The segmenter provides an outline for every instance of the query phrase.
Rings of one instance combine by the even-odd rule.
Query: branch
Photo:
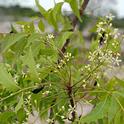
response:
[[[88,4],[89,0],[84,0],[84,1],[79,11],[80,11],[80,16],[83,16],[84,12],[84,11],[86,8]],[[65,53],[67,47],[70,42],[70,38],[69,40],[68,38],[61,49],[61,52],[64,53]],[[75,16],[72,21],[72,23],[73,29],[69,31],[74,31],[78,21],[78,18]]]

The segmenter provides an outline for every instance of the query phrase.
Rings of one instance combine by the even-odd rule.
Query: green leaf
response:
[[[41,81],[43,79],[51,72],[52,68],[48,67],[42,67],[40,71],[40,75]]]
[[[15,108],[15,112],[19,112],[17,111],[20,110],[21,106],[22,108],[23,102],[23,92],[18,103]]]
[[[110,124],[113,120],[116,114],[119,109],[119,106],[117,102],[113,96],[112,96],[110,100],[111,104],[110,102],[110,106],[108,112],[108,120]]]
[[[115,91],[114,93],[124,98],[124,91]]]
[[[90,50],[93,51],[97,49],[99,45],[98,40],[95,40],[93,38],[90,46]]]
[[[12,112],[7,111],[7,112],[0,113],[0,124],[10,124],[13,116],[15,116],[15,114],[16,113]]]
[[[78,6],[78,1],[76,0],[71,0],[69,1],[68,1],[74,13],[78,18],[81,22],[82,21],[80,15],[80,14]]]
[[[8,35],[4,38],[2,43],[1,46],[1,52],[3,53],[7,50],[13,45],[17,42],[18,42],[27,36],[27,34],[21,33],[17,33],[19,34],[14,34]]]
[[[36,62],[35,62],[31,48],[29,48],[29,49],[26,54],[26,55],[22,57],[23,65],[27,65],[29,68],[29,73],[31,77],[34,81],[39,82],[39,78],[38,73],[36,69]]]
[[[45,48],[47,49],[44,48],[40,50],[40,54],[42,55],[49,56],[56,56],[57,54],[57,52],[56,54],[57,50],[50,48]]]
[[[0,84],[1,84],[7,89],[11,91],[14,91],[19,89],[19,85],[18,87],[17,84],[13,79],[10,73],[8,73],[4,66],[5,65],[1,63],[0,66]]]
[[[47,14],[47,11],[39,4],[39,0],[35,0],[36,5],[38,8],[41,14],[46,18]]]
[[[116,114],[115,118],[114,119],[114,124],[122,124],[121,119],[121,115],[122,115],[121,111],[118,111]]]
[[[56,42],[57,43],[55,43],[57,47],[61,48],[64,44],[66,42],[66,38],[67,39],[74,33],[72,32],[63,32],[57,37]]]
[[[52,9],[51,8],[48,12],[48,15],[46,19],[47,19],[48,23],[52,25],[56,31],[57,29],[58,31],[58,24],[55,17],[54,18],[54,13]]]
[[[45,28],[44,24],[43,23],[41,19],[38,24],[39,29],[44,32]]]
[[[53,25],[56,31],[57,29],[58,31],[58,22],[59,24],[62,20],[63,22],[62,18],[62,14],[61,9],[64,2],[59,2],[61,3],[57,3],[53,9],[50,9],[48,16],[49,23]]]
[[[60,2],[56,4],[52,11],[53,11],[53,16],[56,22],[57,24],[59,20],[60,22],[60,17],[62,14],[61,9],[64,2]]]
[[[106,86],[108,90],[111,90],[115,88],[117,82],[116,82],[115,78],[113,78],[110,80],[109,81]]]
[[[44,17],[48,22],[49,24],[53,26],[55,30],[58,30],[58,22],[62,21],[62,19],[61,8],[64,2],[60,2],[56,4],[54,8],[50,9],[47,11],[39,4],[38,0],[35,0],[37,6],[39,10]]]
[[[63,21],[62,19],[63,30],[62,28],[63,33],[64,31],[68,31],[72,29],[73,29],[73,27],[71,22],[67,17],[64,17]]]
[[[20,111],[17,112],[17,118],[20,123],[21,124],[22,124],[25,119],[27,115],[25,114],[27,114],[24,109],[26,108],[22,108],[18,110]]]
[[[116,84],[119,85],[124,88],[124,80],[118,79],[120,78],[115,77]]]
[[[80,122],[82,123],[86,122],[84,123],[88,122],[87,123],[95,121],[99,120],[97,119],[102,119],[106,114],[107,113],[110,106],[110,98],[108,97],[103,101],[98,103],[94,109],[87,115],[83,117],[82,116]]]
[[[28,40],[26,46],[27,47],[31,46],[29,45],[35,44],[40,41],[42,42],[41,38],[41,34],[36,33],[32,33],[28,38]]]
[[[116,77],[115,77],[110,80],[109,81],[106,86],[108,90],[111,90],[118,86],[121,86],[119,87],[124,88],[124,81],[119,79]]]

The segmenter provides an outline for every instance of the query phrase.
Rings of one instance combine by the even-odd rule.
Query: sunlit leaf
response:
[[[110,106],[108,112],[108,120],[110,124],[113,120],[115,116],[119,109],[119,106],[117,102],[114,97],[111,97],[110,100]]]
[[[44,8],[40,5],[39,0],[35,0],[36,5],[38,8],[41,14],[42,14],[45,18],[47,13]]]
[[[39,29],[44,32],[45,28],[45,27],[42,20],[40,20],[38,24]]]
[[[7,124],[11,123],[13,115],[14,116],[15,116],[14,112],[7,111],[7,112],[0,113],[0,124]]]
[[[36,62],[35,62],[31,48],[29,48],[29,49],[26,54],[26,55],[22,57],[23,65],[27,65],[29,68],[29,73],[32,79],[36,81],[39,81],[39,78],[38,73],[36,69]]]
[[[17,33],[19,34],[15,34],[7,35],[3,40],[1,47],[2,50],[0,51],[3,53],[7,50],[13,45],[17,42],[21,41],[21,40],[27,36],[27,34],[21,33]]]
[[[78,4],[77,0],[67,0],[67,3],[68,1],[74,13],[78,18],[81,22],[80,12],[79,11]]]
[[[95,108],[90,112],[92,113],[90,113],[84,117],[81,118],[80,122],[82,123],[87,122],[87,123],[91,122],[96,121],[99,119],[103,118],[106,114],[108,111],[110,104],[110,100],[111,99],[107,98],[105,100],[97,104]]]
[[[66,41],[66,39],[67,39],[74,33],[70,32],[63,32],[57,37],[56,42],[57,47],[61,48]]]
[[[114,120],[114,124],[122,124],[121,119],[121,113],[122,115],[121,111],[118,111],[115,116]]]
[[[12,77],[10,73],[8,73],[4,66],[5,65],[1,63],[0,66],[0,84],[2,84],[2,86],[3,86],[7,89],[11,91],[14,91],[19,89],[19,86],[18,88],[17,84]]]

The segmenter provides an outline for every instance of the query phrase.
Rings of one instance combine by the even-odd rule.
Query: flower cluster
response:
[[[122,61],[119,59],[120,55],[119,53],[116,53],[116,55],[112,55],[114,54],[111,50],[107,49],[105,52],[101,49],[103,48],[99,48],[92,53],[90,51],[89,56],[90,57],[88,57],[90,62],[93,62],[97,64],[98,63],[106,63],[106,64],[115,66],[116,65],[120,65],[118,64]]]
[[[57,67],[58,68],[60,69],[61,68],[65,65],[68,63],[66,62],[69,62],[72,57],[73,59],[73,56],[71,55],[72,54],[67,52],[64,56],[64,59],[61,59],[60,62]]]
[[[118,38],[119,40],[120,33],[119,33],[117,28],[114,29],[112,26],[112,23],[111,22],[113,18],[113,16],[111,14],[105,17],[107,18],[104,19],[102,19],[97,23],[96,27],[97,25],[97,30],[95,31],[99,34],[98,35],[99,38],[98,43],[102,42],[100,40],[101,37],[103,40],[104,44],[107,44],[109,42],[115,49],[119,44]]]
[[[113,14],[109,14],[109,15],[104,18],[106,19],[102,19],[98,22],[97,27],[97,31],[96,31],[98,34],[97,41],[95,41],[99,43],[101,42],[105,43],[101,46],[103,47],[99,46],[98,47],[95,51],[91,53],[90,51],[89,56],[89,61],[92,62],[96,63],[96,64],[100,63],[104,63],[103,62],[109,65],[120,65],[118,64],[122,61],[120,60],[119,59],[120,54],[118,53],[118,49],[120,44],[119,40],[120,36],[120,34],[116,28],[115,29],[112,27],[112,23],[111,22],[114,16],[111,15]]]
[[[81,73],[81,74],[83,77],[81,81],[83,85],[84,88],[88,85],[93,83],[90,83],[95,81],[93,80],[99,80],[103,75],[104,70],[105,72],[106,66],[108,69],[112,69],[116,66],[119,66],[120,62],[121,62],[120,57],[119,51],[120,45],[120,32],[119,34],[118,29],[114,29],[111,22],[113,17],[111,14],[109,17],[108,15],[105,19],[101,19],[98,23],[97,26],[97,31],[96,29],[97,35],[96,40],[94,40],[93,45],[90,46],[94,48],[90,50],[92,51],[90,53],[89,51],[88,60],[88,64],[87,64],[80,69]],[[102,44],[99,43],[102,41]],[[97,85],[98,87],[98,82]]]

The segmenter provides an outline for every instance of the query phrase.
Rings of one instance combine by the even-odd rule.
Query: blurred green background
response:
[[[33,17],[41,16],[38,11],[35,4],[35,0],[0,0],[0,32],[3,33],[8,33],[10,30],[11,24],[12,24],[17,21],[20,20],[28,21]],[[85,26],[86,31],[85,32],[86,36],[87,27],[88,29],[90,28],[89,23],[91,23],[92,24],[94,20],[94,17],[98,16],[102,16],[106,15],[111,12],[112,13],[115,15],[115,18],[113,22],[114,26],[121,29],[122,31],[124,28],[124,10],[123,6],[124,4],[124,0],[90,0],[89,4],[86,10],[86,16],[83,17],[83,23],[79,25],[81,30]],[[58,2],[64,1],[62,0],[40,0],[41,5],[47,10],[50,8],[54,7],[54,5]],[[70,7],[69,6],[66,2],[63,7],[62,11],[72,16]],[[88,28],[87,26],[88,23]]]

